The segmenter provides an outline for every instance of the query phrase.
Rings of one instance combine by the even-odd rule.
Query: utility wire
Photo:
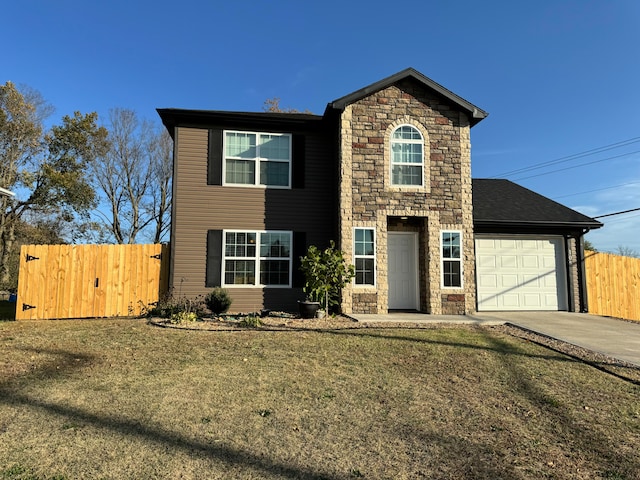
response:
[[[554,199],[558,199],[563,198],[591,193],[620,187],[633,185],[637,185],[640,183],[636,182],[628,182],[630,183],[625,183],[617,185],[586,191],[569,194],[559,196],[555,196]]]
[[[636,208],[623,211],[606,214],[592,217],[593,219],[608,217],[623,214],[632,212],[636,211],[640,211],[640,207]]]
[[[640,149],[636,151],[634,151],[610,157],[576,165],[543,173],[514,179],[516,181],[538,177],[547,175],[576,168],[585,166],[610,160],[615,159],[634,154],[640,153]]]
[[[491,178],[501,178],[538,169],[557,164],[562,163],[611,150],[636,143],[640,141],[640,137],[636,137],[611,144],[570,155],[556,159],[540,163],[514,170],[506,172],[490,177]]]
[[[627,216],[626,218],[619,218],[611,220],[607,220],[606,223],[607,226],[623,222],[627,222],[631,219],[633,218],[640,217],[640,213],[635,213],[637,214]]]

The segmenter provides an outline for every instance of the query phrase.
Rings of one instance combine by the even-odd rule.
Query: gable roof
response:
[[[434,91],[443,96],[469,115],[471,126],[476,124],[488,116],[488,113],[459,96],[444,87],[411,67],[397,73],[358,90],[329,103],[328,107],[343,111],[346,106],[374,93],[390,86],[398,81],[411,78],[423,85],[426,89]]]
[[[602,223],[541,195],[508,180],[502,179],[473,179],[472,182],[474,226],[546,227],[568,227],[586,229],[594,229],[602,227]]]

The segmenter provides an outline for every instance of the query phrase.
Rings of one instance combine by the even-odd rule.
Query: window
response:
[[[441,236],[442,240],[441,244],[442,274],[442,287],[458,288],[462,287],[462,267],[461,244],[461,232],[457,231],[443,231]]]
[[[375,285],[375,230],[372,228],[354,228],[354,248],[355,270],[355,285]]]
[[[226,131],[224,137],[224,184],[229,185],[238,185],[261,186],[287,188],[291,186],[290,178],[291,164],[291,135],[285,134]]]
[[[233,285],[266,286],[276,286],[291,287],[291,258],[292,232],[286,232],[224,231],[223,284],[227,286]]]
[[[391,181],[392,185],[406,186],[423,186],[423,181],[424,160],[423,147],[424,141],[422,135],[415,127],[408,125],[403,125],[394,130],[391,135],[390,145],[391,147]]]

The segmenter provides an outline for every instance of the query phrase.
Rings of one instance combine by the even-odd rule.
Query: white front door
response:
[[[388,309],[419,309],[418,294],[417,237],[417,233],[409,232],[388,232]]]

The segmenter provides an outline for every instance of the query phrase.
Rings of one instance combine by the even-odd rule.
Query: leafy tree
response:
[[[595,247],[589,240],[585,239],[584,240],[584,249],[587,250],[594,252],[596,252],[598,251]]]
[[[78,215],[85,215],[95,204],[95,192],[85,175],[87,167],[106,152],[106,130],[97,125],[97,114],[75,112],[73,116],[63,116],[62,123],[45,132],[43,121],[51,110],[36,91],[26,89],[24,94],[10,81],[0,87],[0,186],[19,192],[18,198],[0,197],[0,285],[4,286],[15,283],[9,269],[9,259],[15,250],[16,226],[27,217],[53,219],[65,223],[73,223]]]
[[[168,230],[171,200],[172,152],[171,138],[166,133],[157,133],[151,123],[140,119],[134,111],[126,109],[112,109],[109,115],[108,138],[109,148],[105,156],[93,164],[93,177],[96,188],[100,193],[104,208],[96,210],[95,217],[102,231],[102,240],[123,244],[136,242],[144,233],[155,242],[160,242]],[[148,229],[153,229],[153,233],[148,233]]]
[[[338,304],[342,288],[355,276],[355,266],[346,264],[344,253],[335,247],[335,243],[331,241],[330,246],[322,251],[312,244],[308,249],[307,255],[301,258],[301,264],[300,269],[305,276],[306,281],[304,291],[312,301],[323,302],[327,314],[329,306]]]

